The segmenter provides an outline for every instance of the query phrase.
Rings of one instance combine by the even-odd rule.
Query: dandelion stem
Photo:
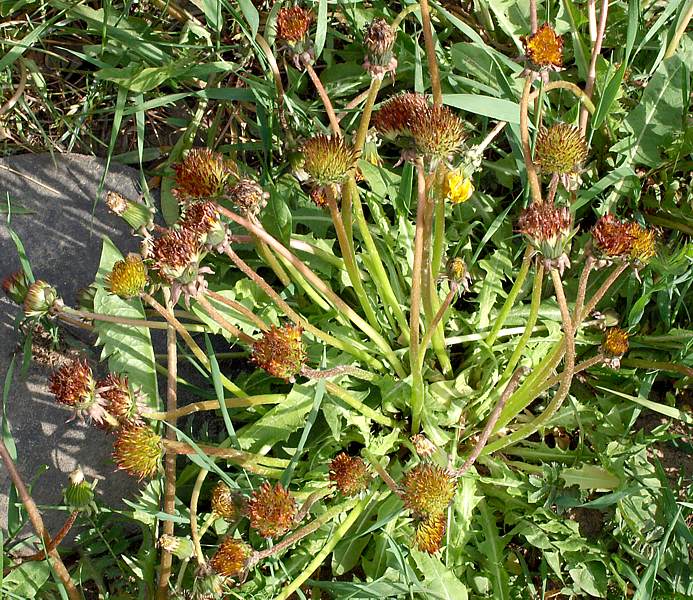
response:
[[[419,4],[421,9],[421,14],[425,46],[434,103],[436,105],[442,105],[442,91],[438,66],[432,32],[432,28],[428,0],[420,0]]]
[[[218,312],[202,294],[198,294],[195,299],[198,303],[213,320],[235,337],[250,345],[254,343],[254,338],[247,334],[241,331],[227,320],[222,314]]]
[[[63,313],[76,316],[86,320],[109,322],[122,325],[144,328],[165,330],[169,327],[166,322],[154,321],[142,319],[133,319],[75,309],[66,306],[59,309],[58,316],[62,318]],[[205,331],[204,325],[200,324],[181,324],[187,331],[198,332]]]
[[[269,326],[258,316],[254,312],[235,300],[230,299],[217,292],[207,290],[206,295],[220,303],[224,304],[253,323],[256,327],[262,331],[268,330]]]
[[[530,24],[531,34],[535,34],[537,30],[538,26],[537,13],[537,7],[536,0],[530,0],[529,4],[530,8]]]
[[[596,79],[596,63],[601,50],[605,32],[608,13],[609,0],[602,0],[600,11],[600,19],[596,39],[593,45],[584,93],[587,98],[591,99]],[[583,105],[580,112],[580,130],[583,135],[586,133],[588,114],[585,106]]]
[[[485,341],[488,346],[492,347],[511,310],[524,283],[531,265],[533,254],[532,249],[528,246],[525,251],[521,267],[513,285],[495,321],[492,329],[489,333]],[[533,323],[530,330],[534,327]]]
[[[359,153],[363,150],[370,124],[372,111],[380,88],[382,83],[382,80],[378,78],[372,78],[365,105],[362,111],[361,119],[354,140],[354,147]]]
[[[580,321],[577,317],[581,315],[586,293],[586,290],[590,274],[595,262],[594,258],[590,255],[588,255],[585,260],[584,266],[580,276],[573,316],[573,326],[576,330],[580,325]]]
[[[579,317],[578,322],[583,321],[595,308],[599,302],[609,289],[626,269],[630,265],[624,261],[615,269],[614,269],[586,305]]]
[[[206,564],[206,560],[202,551],[201,544],[201,536],[198,531],[197,512],[199,498],[202,486],[209,472],[207,469],[201,469],[196,478],[191,494],[189,509],[189,518],[191,534],[191,539],[193,543],[194,551],[198,565],[202,566]]]
[[[528,75],[525,80],[520,107],[520,123],[521,139],[524,159],[533,203],[542,203],[541,190],[536,168],[533,162],[529,140],[528,117],[528,107],[532,82],[532,77]]]
[[[330,123],[330,126],[334,135],[341,136],[341,131],[330,99],[321,81],[310,63],[306,60],[304,60],[303,65],[314,85],[322,101]]]
[[[169,421],[199,412],[215,410],[221,409],[219,400],[207,400],[186,405],[170,412],[146,412],[142,415],[147,419],[161,421]],[[265,395],[248,396],[240,398],[225,398],[224,403],[227,408],[247,408],[256,406],[281,403],[286,397],[284,394],[267,394]]]
[[[420,348],[420,355],[419,362],[422,364],[428,347],[435,330],[441,322],[445,313],[450,306],[458,290],[458,285],[452,284],[450,289],[443,302],[438,309],[430,323],[421,341]]]
[[[367,450],[363,450],[364,455],[389,489],[397,496],[401,496],[401,489],[387,471],[380,463],[377,457]]]

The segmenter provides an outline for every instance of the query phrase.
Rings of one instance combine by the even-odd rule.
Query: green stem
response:
[[[689,377],[693,377],[693,368],[670,362],[654,361],[643,359],[629,358],[627,359],[621,359],[621,366],[628,367],[656,370],[661,370],[680,373]]]
[[[421,341],[420,348],[420,363],[422,364],[429,344],[435,332],[442,320],[445,313],[450,306],[457,292],[457,286],[453,285],[447,295],[442,304],[437,311],[426,331]]]
[[[357,265],[352,245],[350,245],[341,215],[337,206],[335,197],[332,190],[328,189],[326,193],[326,198],[342,255],[348,275],[360,304],[365,314],[368,321],[375,330],[380,331],[381,329],[374,311],[364,288],[360,272]]]
[[[331,535],[325,544],[301,574],[300,574],[275,597],[275,600],[286,600],[294,594],[303,584],[320,566],[333,550],[337,544],[348,532],[363,512],[372,498],[366,496],[357,503],[343,522]]]
[[[492,347],[498,336],[499,332],[503,326],[517,298],[527,276],[532,260],[533,253],[529,245],[525,252],[521,268],[501,310],[497,317],[493,327],[485,341],[488,346]],[[533,323],[530,328],[530,333],[534,325]]]
[[[354,148],[360,153],[363,149],[370,125],[371,115],[379,90],[381,86],[382,80],[378,78],[372,78],[368,94],[362,113],[361,119],[354,140]]]
[[[520,129],[523,154],[527,175],[531,193],[532,201],[538,203],[542,203],[541,190],[536,168],[533,162],[529,138],[528,109],[532,81],[532,77],[528,75],[525,80],[520,106]]]
[[[681,19],[671,40],[668,45],[664,55],[664,59],[670,58],[675,54],[679,44],[693,16],[693,0],[690,0],[685,14]]]
[[[201,401],[186,405],[173,411],[159,412],[144,412],[143,415],[146,419],[161,421],[169,421],[198,412],[216,410],[220,409],[220,404],[218,400],[208,400],[206,401]],[[247,408],[261,405],[278,404],[286,399],[286,395],[282,394],[268,394],[264,395],[248,396],[240,398],[225,398],[224,403],[227,408]]]
[[[438,105],[442,105],[442,92],[437,60],[435,53],[435,47],[432,34],[432,28],[428,0],[420,0],[421,13],[425,46],[426,54],[431,82],[434,104]]]

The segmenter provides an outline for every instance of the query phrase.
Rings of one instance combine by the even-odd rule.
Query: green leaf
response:
[[[292,216],[287,203],[285,195],[281,193],[279,189],[273,186],[270,190],[270,197],[267,205],[262,214],[262,222],[266,230],[277,239],[288,244],[292,228]]]
[[[460,581],[457,578],[451,570],[443,564],[439,558],[417,550],[412,548],[411,554],[423,576],[426,586],[432,597],[448,600],[467,600],[468,594],[466,586]]]
[[[487,570],[489,570],[495,583],[493,587],[494,591],[494,598],[497,600],[507,600],[510,598],[509,581],[508,574],[504,567],[504,558],[503,554],[504,544],[498,533],[498,529],[493,515],[489,510],[486,502],[482,500],[479,504],[480,515],[484,535],[484,539],[478,546],[481,553],[485,558],[485,563]]]
[[[286,441],[291,434],[305,424],[306,417],[313,404],[314,398],[314,391],[311,386],[299,385],[294,385],[291,391],[283,402],[267,412],[263,417],[239,430],[238,437],[242,449],[251,452],[263,454],[270,450],[277,443]]]
[[[335,548],[332,555],[332,570],[335,575],[339,576],[350,571],[357,566],[362,558],[363,552],[371,539],[371,535],[367,535],[353,539],[341,541]]]
[[[321,54],[325,44],[327,29],[327,0],[319,0],[315,41],[315,59],[319,58]]]
[[[160,196],[161,212],[165,222],[169,226],[174,224],[178,219],[180,212],[179,203],[172,192],[174,182],[174,178],[170,176],[163,176],[161,181],[160,192]]]
[[[689,73],[685,60],[690,64],[693,59],[693,45],[685,39],[681,53],[663,61],[657,69],[644,91],[641,100],[626,118],[623,125],[628,136],[613,146],[611,150],[626,154],[627,163],[637,162],[652,167],[658,166],[663,160],[661,152],[671,144],[675,132],[683,129],[687,102],[683,102],[690,90],[688,85]]]
[[[50,563],[47,561],[33,561],[29,562],[25,562],[18,567],[12,570],[8,576],[4,578],[2,589],[5,594],[12,595],[17,598],[28,599],[35,598],[49,578],[51,573]]]
[[[600,490],[604,490],[609,491],[617,488],[620,483],[620,479],[602,467],[595,465],[584,464],[579,468],[568,468],[561,471],[560,477],[565,480],[567,486],[578,485],[579,489]]]
[[[99,337],[98,342],[103,345],[102,358],[108,358],[109,371],[126,374],[133,385],[140,388],[147,396],[152,407],[157,408],[159,403],[154,354],[149,329],[95,320],[95,327]],[[146,316],[141,301],[137,298],[125,300],[104,290],[105,278],[116,261],[122,259],[122,255],[108,238],[104,238],[101,260],[96,278],[97,288],[94,300],[94,312],[112,316],[144,320]]]
[[[257,34],[259,26],[259,13],[251,1],[252,0],[239,0],[239,4],[241,11],[247,22],[251,30],[253,39]]]
[[[476,114],[489,117],[493,119],[519,124],[520,120],[520,115],[519,104],[510,100],[477,94],[443,94],[443,104],[451,106]]]

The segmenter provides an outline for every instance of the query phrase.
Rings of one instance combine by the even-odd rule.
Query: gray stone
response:
[[[12,226],[23,242],[35,276],[53,284],[68,304],[74,304],[76,292],[92,282],[99,262],[102,236],[108,235],[123,252],[136,250],[137,242],[121,219],[109,213],[102,202],[96,202],[98,185],[105,166],[102,160],[77,154],[57,155],[42,154],[0,158],[0,203],[6,208],[7,198],[34,213],[13,215]],[[97,491],[110,504],[124,496],[131,496],[136,488],[130,477],[114,470],[110,455],[112,448],[110,436],[99,429],[76,421],[65,423],[70,416],[70,411],[56,404],[47,387],[49,370],[33,364],[23,379],[16,368],[6,408],[18,454],[17,466],[25,481],[30,483],[43,464],[48,467],[34,487],[34,497],[39,505],[60,504],[68,473],[80,464],[90,482],[93,477],[99,480]],[[0,302],[0,384],[5,378],[18,341],[13,326],[20,309],[3,296]],[[116,191],[128,198],[137,199],[138,171],[112,163],[105,181],[105,191]],[[0,213],[0,278],[19,269],[19,259],[6,224],[6,214]],[[8,478],[6,469],[0,467],[0,527],[6,529]],[[51,533],[59,529],[67,515],[62,511],[44,511],[44,518]]]

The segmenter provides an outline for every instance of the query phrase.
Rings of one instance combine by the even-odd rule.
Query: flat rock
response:
[[[13,215],[12,226],[23,242],[35,276],[53,284],[68,304],[74,304],[77,291],[91,283],[98,266],[103,235],[110,237],[123,253],[137,249],[137,242],[121,219],[109,213],[102,202],[96,202],[98,187],[105,165],[102,160],[78,154],[48,155],[50,154],[11,156],[0,161],[0,278],[21,268],[17,252],[8,230],[5,210],[8,198],[11,204],[34,212]],[[112,445],[108,435],[97,428],[75,421],[66,423],[71,411],[56,404],[48,389],[49,369],[32,363],[24,377],[16,369],[5,408],[18,454],[17,466],[25,481],[30,483],[45,464],[47,469],[35,483],[33,495],[39,505],[60,505],[68,473],[80,465],[90,481],[93,477],[99,480],[97,491],[109,505],[117,504],[120,499],[132,495],[136,488],[130,477],[115,471],[110,456]],[[0,386],[5,379],[18,341],[14,324],[20,309],[0,293]],[[138,171],[112,163],[103,190],[118,192],[128,198],[138,198]],[[6,530],[9,478],[5,469],[0,467],[0,527]],[[66,515],[63,511],[44,510],[44,519],[51,533],[60,528]]]

